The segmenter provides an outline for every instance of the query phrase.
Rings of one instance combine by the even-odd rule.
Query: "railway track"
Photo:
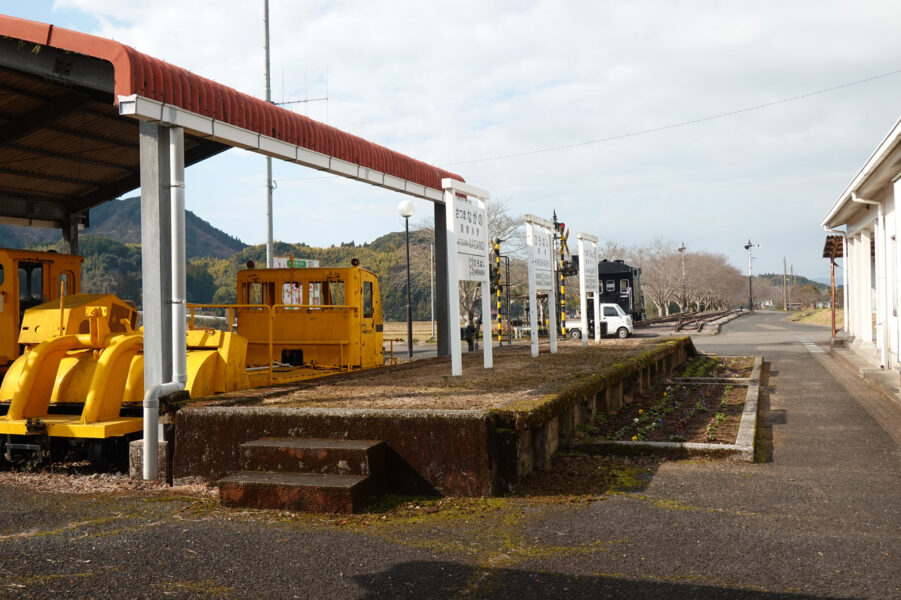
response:
[[[724,311],[713,311],[697,313],[680,313],[673,315],[642,320],[641,322],[635,324],[635,327],[640,328],[663,325],[673,323],[673,331],[691,330],[700,331],[709,323],[737,311],[731,310]]]

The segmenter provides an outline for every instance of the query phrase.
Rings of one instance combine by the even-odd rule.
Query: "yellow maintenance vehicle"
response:
[[[82,257],[49,252],[7,249],[0,249],[0,379],[12,362],[20,356],[22,349],[19,344],[18,337],[24,312],[30,308],[80,291],[80,276]]]
[[[0,454],[8,462],[42,461],[69,450],[71,440],[85,442],[89,460],[99,467],[122,466],[129,440],[141,436],[143,387],[143,334],[136,328],[138,316],[134,306],[111,295],[70,294],[23,310],[17,344],[24,351],[9,367],[0,389],[0,434]],[[347,268],[249,269],[238,272],[238,305],[190,305],[191,317],[186,334],[188,380],[185,391],[193,398],[379,366],[384,362],[382,343],[382,314],[376,275],[356,265]],[[196,312],[212,309],[227,311],[224,330],[193,326]],[[47,256],[48,266],[63,255]]]

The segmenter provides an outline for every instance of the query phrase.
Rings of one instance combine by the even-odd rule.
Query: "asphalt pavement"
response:
[[[594,493],[445,501],[406,499],[387,511],[350,518],[221,509],[213,499],[179,493],[93,494],[39,491],[27,484],[0,487],[0,598],[547,598],[774,599],[855,598],[901,599],[901,407],[830,356],[826,329],[790,323],[779,313],[754,313],[725,324],[720,335],[695,338],[699,350],[722,354],[764,354],[767,372],[761,401],[757,461],[675,460],[624,464],[621,473],[631,475],[631,484],[600,488]]]

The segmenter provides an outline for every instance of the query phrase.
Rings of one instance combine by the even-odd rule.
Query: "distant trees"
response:
[[[684,251],[684,257],[678,250],[679,244],[656,237],[650,244],[642,246],[624,246],[614,241],[606,241],[599,249],[600,258],[622,259],[629,265],[641,268],[641,283],[649,315],[666,315],[684,310],[702,311],[707,310],[723,310],[740,303],[744,280],[739,269],[729,264],[725,256],[706,252]],[[683,258],[685,267],[684,288],[682,273]]]

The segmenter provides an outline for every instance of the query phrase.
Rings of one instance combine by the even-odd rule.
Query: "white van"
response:
[[[633,329],[633,322],[632,317],[625,312],[618,304],[612,303],[600,303],[601,321],[601,335],[615,335],[620,338],[626,338],[632,335]],[[582,325],[580,320],[567,320],[565,323],[567,334],[571,339],[580,339],[583,334],[581,329]],[[593,324],[591,319],[589,319],[589,335],[593,336]]]

